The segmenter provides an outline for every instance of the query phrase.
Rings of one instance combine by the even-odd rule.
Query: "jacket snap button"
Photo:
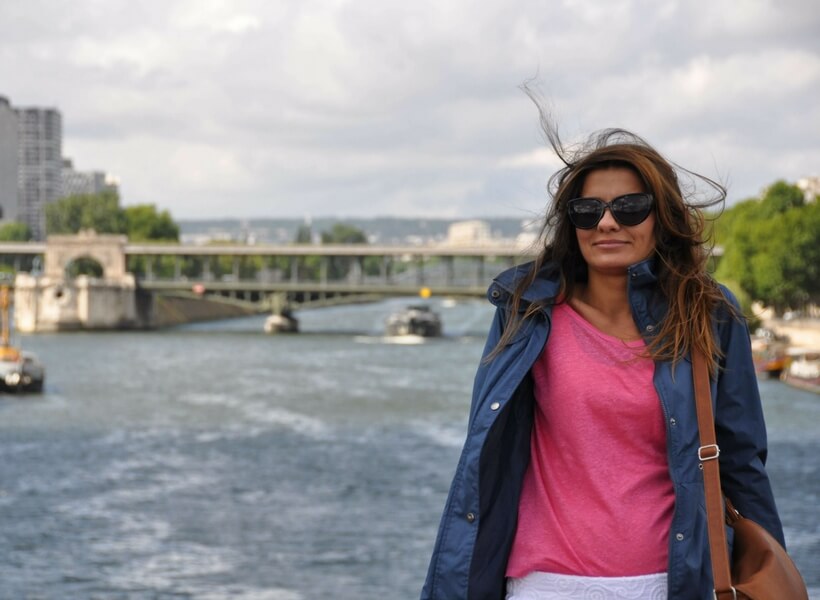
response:
[[[645,329],[647,332],[651,332],[654,331],[655,327],[654,325],[650,324],[648,325],[647,325]]]
[[[670,424],[671,426],[675,426],[676,424],[676,420],[675,418],[671,418],[670,420]]]
[[[679,533],[675,535],[677,541],[683,541],[684,539],[684,535],[681,533]]]
[[[491,293],[491,295],[492,297],[497,299],[500,295],[500,293],[498,290],[494,289]]]
[[[470,512],[466,514],[466,519],[469,523],[473,523],[475,520],[475,514],[471,512]]]
[[[493,410],[494,411],[499,409],[500,407],[500,403],[498,402],[493,402],[490,406],[491,410]]]

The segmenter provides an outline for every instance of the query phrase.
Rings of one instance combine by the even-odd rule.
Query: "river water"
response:
[[[407,301],[399,299],[373,304],[301,312],[303,334],[289,337],[264,336],[261,317],[189,326],[161,332],[41,335],[22,337],[22,345],[37,352],[49,369],[43,396],[0,396],[0,599],[186,599],[294,600],[318,598],[351,599],[401,599],[418,597],[444,501],[465,431],[472,379],[491,316],[490,306],[480,300],[437,307],[444,320],[445,338],[416,345],[390,344],[380,337],[384,318]],[[820,591],[820,526],[818,522],[820,397],[765,380],[760,383],[770,430],[770,470],[791,551],[817,599]]]

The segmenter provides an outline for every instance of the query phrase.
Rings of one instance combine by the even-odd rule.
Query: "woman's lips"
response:
[[[607,248],[617,248],[627,244],[627,241],[615,240],[602,240],[597,242],[593,243],[593,246],[606,249]]]

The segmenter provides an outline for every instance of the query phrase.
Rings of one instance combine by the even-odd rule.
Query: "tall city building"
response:
[[[17,116],[18,188],[18,220],[28,225],[35,239],[44,239],[46,234],[45,219],[45,206],[61,197],[62,148],[62,120],[58,110],[46,108],[18,108],[14,110]]]
[[[18,204],[18,187],[17,180],[18,176],[17,127],[17,117],[7,98],[0,96],[0,223],[17,220]]]

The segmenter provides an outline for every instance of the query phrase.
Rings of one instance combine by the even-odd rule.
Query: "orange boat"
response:
[[[40,392],[43,387],[45,376],[44,367],[33,353],[23,351],[10,344],[10,330],[11,326],[9,317],[10,295],[8,286],[3,284],[0,288],[0,316],[2,320],[0,324],[0,389],[8,391],[21,391]]]
[[[761,328],[757,330],[752,338],[752,351],[755,370],[760,375],[775,378],[780,377],[781,373],[787,368],[789,362],[788,349],[788,339],[778,336],[771,330]]]

